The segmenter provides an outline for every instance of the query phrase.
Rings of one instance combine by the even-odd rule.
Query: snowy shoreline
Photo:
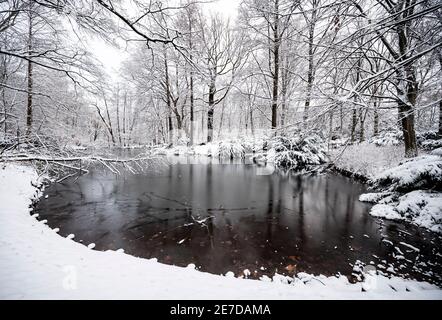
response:
[[[57,234],[57,230],[50,229],[45,223],[30,215],[30,206],[41,194],[35,186],[39,176],[32,167],[5,164],[0,169],[0,299],[210,299],[442,299],[442,290],[435,285],[396,277],[389,278],[380,275],[367,277],[366,282],[350,284],[346,277],[329,277],[300,274],[289,284],[284,276],[275,276],[272,282],[268,281],[249,280],[209,274],[198,271],[191,265],[185,268],[160,264],[154,259],[141,259],[120,252],[112,251],[100,252]]]
[[[369,202],[374,204],[370,212],[371,216],[392,220],[401,220],[427,229],[436,233],[442,234],[442,194],[440,190],[442,175],[442,159],[438,153],[438,149],[411,159],[406,159],[397,146],[385,146],[381,147],[366,143],[358,146],[349,146],[342,155],[340,150],[334,150],[334,155],[333,165],[335,170],[353,178],[370,183],[373,191],[360,196],[359,201]]]

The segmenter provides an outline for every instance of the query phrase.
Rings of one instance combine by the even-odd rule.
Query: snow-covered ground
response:
[[[395,220],[405,220],[435,232],[442,233],[442,193],[440,192],[442,183],[442,157],[437,155],[430,154],[421,156],[403,161],[398,165],[384,171],[370,180],[379,192],[360,195],[360,201],[376,203],[371,209],[370,214],[377,217]]]
[[[415,299],[442,299],[442,290],[427,283],[381,276],[368,275],[363,283],[350,284],[345,277],[329,277],[300,274],[288,284],[286,277],[276,276],[272,280],[260,281],[213,275],[196,271],[192,265],[186,268],[165,265],[152,260],[137,258],[118,251],[110,251],[102,252],[93,250],[84,245],[58,235],[57,230],[50,229],[45,223],[30,215],[29,207],[33,199],[39,196],[39,191],[30,183],[37,184],[38,176],[32,168],[9,164],[0,166],[0,299],[97,299],[266,299]]]
[[[442,159],[438,149],[411,159],[405,159],[402,145],[384,145],[378,146],[372,143],[365,143],[350,145],[346,147],[331,150],[331,160],[337,168],[362,176],[373,183],[376,192],[361,195],[359,200],[376,204],[371,209],[370,214],[376,217],[394,220],[404,220],[438,233],[442,233],[442,194],[439,189],[442,184]]]
[[[398,165],[402,161],[404,160],[404,147],[401,145],[397,145],[377,146],[372,143],[365,142],[359,144],[349,145],[345,147],[330,150],[330,154],[331,160],[337,168],[345,170],[365,177],[368,179],[372,179],[385,170]]]
[[[392,220],[402,220],[409,221],[419,226],[427,228],[434,232],[442,233],[442,193],[436,192],[429,192],[421,190],[415,190],[400,196],[396,199],[390,195],[375,201],[374,202],[379,202],[372,207],[370,211],[371,215]],[[372,199],[378,197],[378,194],[374,193],[360,195],[360,201],[373,202]]]

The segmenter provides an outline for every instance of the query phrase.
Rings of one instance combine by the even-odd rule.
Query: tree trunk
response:
[[[373,135],[376,136],[379,134],[379,119],[378,106],[377,102],[375,102],[374,107],[374,120]]]
[[[26,124],[27,128],[26,135],[28,138],[30,135],[32,130],[33,116],[33,98],[32,94],[33,88],[33,64],[29,58],[27,68],[27,111]],[[33,19],[32,2],[29,3],[28,32],[28,57],[32,56],[33,45],[32,41],[33,35]]]
[[[3,124],[4,122],[4,132],[5,138],[7,134],[8,112],[7,114],[8,104],[7,102],[5,89],[4,86],[1,90],[2,94],[2,100],[4,107]],[[6,60],[2,60],[3,64],[2,63],[2,68],[1,83],[2,83],[6,84],[8,80],[8,71],[7,66],[8,68],[8,62],[7,64]]]
[[[207,142],[211,142],[213,139],[213,118],[214,112],[213,108],[209,108],[208,112],[207,125],[208,131]]]
[[[110,134],[113,144],[115,144],[115,140],[112,125],[112,121],[111,123],[109,111],[106,98],[103,92],[103,98],[106,110],[106,114],[107,120],[105,118],[101,113],[100,109],[97,104],[96,107],[96,109],[101,120],[105,126],[109,134],[107,137],[109,143],[109,136]]]
[[[273,43],[274,41],[273,53],[274,59],[273,82],[273,86],[272,105],[271,110],[272,108],[272,114],[271,123],[272,129],[277,129],[277,118],[278,96],[279,70],[279,53],[280,41],[278,32],[279,18],[279,0],[275,0],[275,12],[274,29],[273,27],[274,34]]]
[[[172,111],[170,86],[169,79],[168,68],[167,55],[165,50],[164,52],[164,57],[165,77],[165,88],[166,102],[168,110],[168,116],[167,120],[168,124],[168,131],[169,143],[172,144],[173,142],[173,130]]]
[[[328,145],[328,149],[330,149],[331,142],[333,135],[333,123],[334,111],[333,108],[330,112],[329,125],[329,130]]]
[[[123,146],[126,146],[127,141],[126,132],[126,119],[127,101],[127,90],[125,93],[123,105],[123,116],[122,123],[123,129],[122,127],[123,137]]]
[[[438,134],[441,138],[442,136],[442,101],[440,101],[439,104],[439,127]]]
[[[120,118],[119,101],[119,87],[118,87],[116,95],[117,95],[116,99],[116,107],[117,125],[117,130],[119,143],[120,147],[122,144],[121,133]]]
[[[355,141],[355,133],[357,122],[357,112],[356,108],[353,108],[352,117],[351,134],[351,143],[354,143]]]
[[[208,114],[207,121],[207,130],[208,128],[207,137],[207,142],[211,142],[213,139],[213,119],[214,113],[215,93],[215,84],[213,80],[212,79],[210,84],[209,91],[209,106],[207,116]]]
[[[195,131],[194,123],[195,119],[194,118],[194,79],[193,70],[191,70],[190,79],[190,145],[193,145],[194,143],[194,129]],[[193,67],[194,66],[190,67],[193,68]]]
[[[360,122],[360,127],[359,138],[359,142],[362,143],[365,139],[365,129],[364,127],[365,119],[362,119],[361,117]]]
[[[441,138],[442,136],[442,101],[440,101],[439,104],[439,123],[438,134]],[[442,50],[440,50],[438,54],[439,58],[440,70],[442,73]],[[442,88],[441,91],[442,93]]]
[[[177,101],[173,101],[174,108],[173,109],[175,116],[177,125],[177,129],[180,130],[183,128],[183,119],[179,112],[178,113],[178,108],[177,103],[178,105],[178,99],[175,100]]]
[[[280,123],[282,128],[283,133],[284,131],[284,127],[286,124],[287,101],[287,97],[289,82],[289,78],[288,71],[289,67],[288,58],[286,54],[285,56],[283,65],[282,76],[282,81],[281,96],[282,94],[281,113],[281,119]]]
[[[404,72],[399,71],[398,78],[400,82],[397,87],[398,103],[398,112],[403,134],[405,149],[405,157],[414,157],[418,155],[418,153],[414,123],[415,123],[414,116],[414,107],[416,102],[418,86],[412,66],[410,64],[404,68]],[[405,79],[401,78],[405,76]],[[403,89],[405,86],[405,92]]]
[[[312,12],[311,20],[309,24],[308,51],[308,69],[307,80],[306,97],[304,107],[304,111],[303,118],[304,128],[306,128],[309,114],[309,110],[311,101],[311,96],[314,79],[314,34],[315,28],[316,12],[315,7]]]
[[[339,111],[340,117],[340,134],[342,135],[343,133],[343,129],[344,115],[342,103],[340,103]]]
[[[414,124],[414,116],[412,112],[414,110],[410,106],[404,103],[400,102],[399,105],[399,113],[401,117],[401,122],[403,135],[404,139],[405,149],[405,157],[413,157],[417,156],[417,149],[415,133]]]
[[[190,145],[194,145],[194,91],[194,76],[193,65],[190,65]],[[193,51],[192,30],[192,20],[189,15],[189,42],[190,58],[190,62],[193,63],[193,56],[192,51]]]
[[[113,130],[113,128],[110,116],[109,110],[106,99],[104,100],[105,102],[106,112],[108,123],[109,123],[108,128],[111,138],[113,144],[114,146],[116,142]]]
[[[253,114],[253,110],[251,107],[250,112],[250,125],[252,136],[254,136],[254,129]]]
[[[400,98],[398,102],[398,105],[402,128],[404,140],[405,150],[405,157],[414,157],[418,155],[418,152],[416,139],[414,123],[415,123],[414,116],[414,107],[416,102],[418,86],[417,82],[415,77],[414,70],[411,65],[404,67],[405,70],[406,84],[404,80],[403,82],[406,87],[405,96],[400,85],[398,87],[398,95]]]
[[[222,104],[220,122],[218,130],[218,139],[222,138],[221,137],[221,134],[223,126],[224,116],[225,107],[225,103],[223,102]],[[240,123],[239,128],[241,128],[241,117],[239,117],[240,119]],[[230,120],[230,114],[229,116],[229,122]]]
[[[418,90],[418,85],[416,78],[415,70],[412,62],[411,62],[402,67],[397,68],[398,83],[397,87],[398,102],[398,106],[402,129],[405,147],[405,157],[415,157],[418,153],[414,123],[414,109],[416,102]],[[399,56],[402,61],[409,57],[409,35],[408,24],[405,22],[399,22],[397,29],[398,40],[400,56]],[[397,17],[398,20],[406,18],[414,13],[414,6],[410,5],[408,10],[403,11],[402,14]],[[402,5],[409,6],[403,2],[399,7],[398,5],[398,10],[402,8]]]
[[[357,122],[357,117],[356,102],[358,101],[358,97],[356,94],[354,97],[355,104],[355,108],[354,106],[352,116],[351,135],[351,143],[354,143],[355,141],[355,137]],[[363,58],[359,57],[357,62],[356,71],[356,78],[355,82],[357,83],[360,81],[362,66],[362,59]]]

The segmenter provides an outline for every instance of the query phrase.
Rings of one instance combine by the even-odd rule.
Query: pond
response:
[[[127,172],[117,175],[97,167],[88,174],[49,186],[35,210],[41,219],[47,219],[49,227],[60,228],[60,235],[75,234],[75,240],[86,244],[95,243],[95,250],[124,249],[126,253],[143,258],[156,258],[163,263],[181,266],[193,264],[200,270],[216,274],[225,274],[229,271],[240,277],[247,268],[250,278],[280,274],[292,276],[298,272],[329,275],[343,274],[354,280],[353,265],[358,260],[376,267],[378,271],[431,282],[441,285],[441,237],[413,225],[377,219],[368,214],[371,205],[358,201],[359,194],[366,192],[366,186],[348,178],[336,174],[298,175],[278,172],[264,176],[257,165],[234,162],[221,164],[216,159],[200,161],[190,156],[174,163],[136,174]]]

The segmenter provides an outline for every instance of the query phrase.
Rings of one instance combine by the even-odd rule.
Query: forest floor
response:
[[[335,277],[315,276],[303,273],[299,274],[288,283],[287,278],[282,276],[276,276],[270,281],[253,280],[214,275],[198,271],[191,265],[185,268],[160,264],[154,259],[148,260],[134,257],[119,251],[96,251],[80,243],[73,241],[71,237],[64,238],[59,235],[56,229],[51,229],[46,225],[46,221],[38,221],[36,216],[31,215],[32,203],[43,194],[37,187],[41,182],[41,178],[32,167],[5,164],[0,169],[0,299],[98,299],[250,299],[348,299],[442,299],[442,289],[430,284],[396,277],[389,278],[380,275],[366,274],[364,281],[354,284],[349,283],[346,277]]]

